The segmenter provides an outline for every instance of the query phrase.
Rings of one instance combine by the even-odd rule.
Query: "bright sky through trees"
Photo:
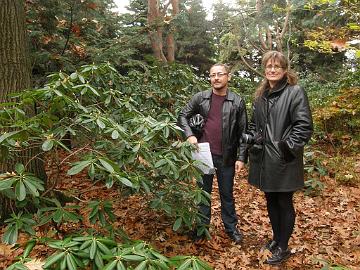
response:
[[[118,10],[121,13],[126,11],[126,9],[125,7],[129,4],[129,0],[114,0],[114,2],[118,7],[117,11]],[[217,0],[202,0],[204,8],[208,11],[210,12],[212,6],[214,2],[217,2]],[[234,4],[236,0],[223,0],[224,3],[230,4]]]

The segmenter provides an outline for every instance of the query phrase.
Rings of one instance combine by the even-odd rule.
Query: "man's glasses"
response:
[[[275,72],[277,72],[283,69],[283,67],[279,66],[266,66],[265,69],[267,71],[271,71],[273,68]]]
[[[226,75],[228,75],[228,73],[218,72],[220,73],[213,73],[209,75],[211,79],[212,78],[215,78],[216,76],[220,78]]]

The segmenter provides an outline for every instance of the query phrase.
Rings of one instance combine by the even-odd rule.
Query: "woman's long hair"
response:
[[[289,60],[281,52],[275,51],[268,51],[263,55],[262,60],[262,66],[265,71],[265,69],[266,65],[270,59],[276,60],[276,58],[279,62],[281,66],[286,72],[285,77],[286,75],[287,79],[288,84],[293,85],[297,84],[298,80],[298,78],[296,74],[289,66]],[[255,92],[255,99],[262,96],[266,89],[270,88],[269,82],[266,78],[265,76],[264,78]]]

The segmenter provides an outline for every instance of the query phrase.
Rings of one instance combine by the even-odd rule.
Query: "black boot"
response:
[[[233,242],[234,240],[235,244],[240,244],[242,242],[243,238],[243,236],[241,232],[239,232],[236,228],[235,230],[231,232],[227,232],[227,234],[232,240]]]
[[[280,246],[277,246],[273,252],[272,256],[269,258],[268,258],[266,262],[271,265],[275,265],[279,264],[283,262],[288,258],[290,257],[291,253],[287,248],[287,250],[283,250]]]
[[[273,253],[278,245],[278,243],[276,241],[272,240],[268,241],[260,250],[262,252],[266,251],[264,250],[268,250],[272,253]]]

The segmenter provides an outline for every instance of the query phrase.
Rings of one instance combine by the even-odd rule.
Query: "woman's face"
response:
[[[271,88],[273,88],[277,83],[279,81],[285,76],[286,72],[286,71],[281,65],[278,59],[274,58],[276,59],[271,58],[273,59],[269,59],[265,67],[265,76],[266,78],[269,82]]]

